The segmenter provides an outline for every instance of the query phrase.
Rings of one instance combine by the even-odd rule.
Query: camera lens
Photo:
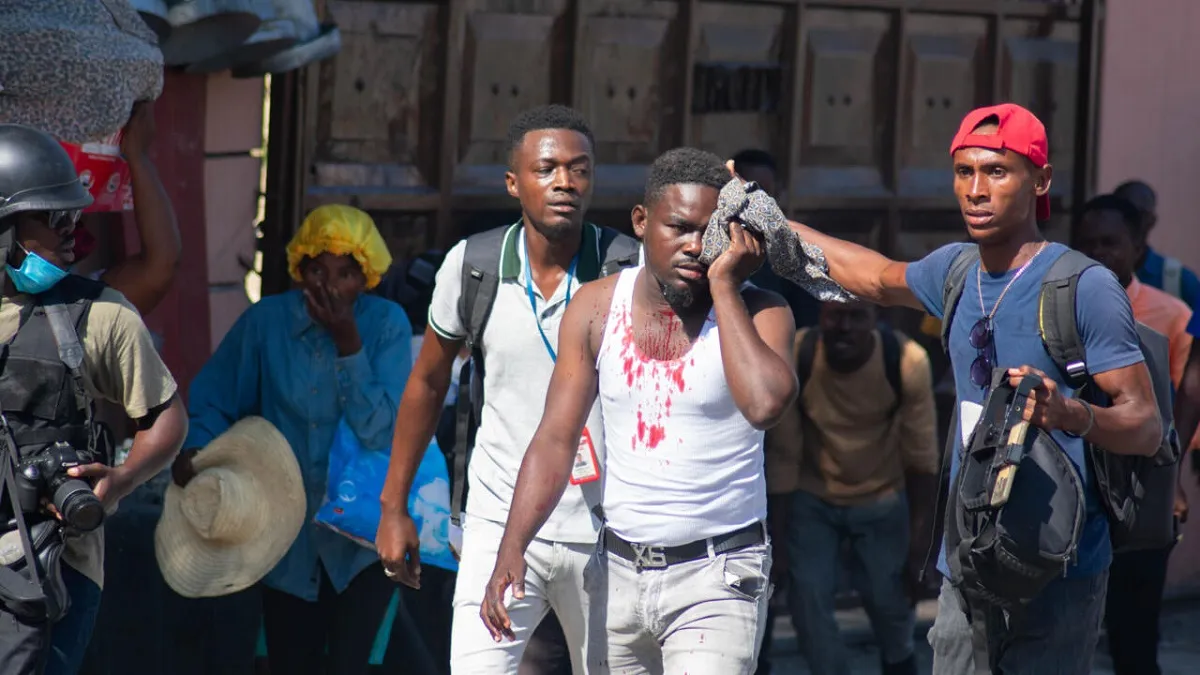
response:
[[[68,524],[77,529],[84,531],[91,531],[100,526],[104,518],[104,510],[99,500],[87,483],[77,479],[70,479],[62,482],[54,492],[53,503]]]

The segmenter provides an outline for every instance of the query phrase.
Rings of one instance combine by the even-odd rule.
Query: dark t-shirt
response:
[[[1086,350],[1088,370],[1093,375],[1143,362],[1129,299],[1113,273],[1099,265],[1082,273],[1077,289],[1076,322]],[[1012,285],[993,318],[997,367],[1033,366],[1055,379],[1065,396],[1072,393],[1042,344],[1038,330],[1037,303],[1042,280],[1055,260],[1067,250],[1064,245],[1051,242]],[[998,275],[983,272],[976,284],[978,263],[967,272],[966,284],[954,314],[949,339],[950,357],[956,386],[960,421],[972,428],[978,417],[985,391],[970,381],[969,370],[978,353],[968,342],[969,329],[992,308],[1003,289],[1016,274],[1015,270]],[[1078,551],[1078,562],[1067,573],[1074,577],[1094,575],[1106,569],[1112,560],[1107,521],[1086,468],[1083,442],[1055,430],[1052,435],[1080,470],[1085,486],[1087,513]],[[907,267],[906,279],[909,287],[930,314],[939,319],[943,318],[942,293],[951,262],[962,248],[971,244],[948,244]],[[951,478],[957,474],[962,437],[960,427],[951,465]],[[938,569],[948,575],[944,544],[938,560]]]

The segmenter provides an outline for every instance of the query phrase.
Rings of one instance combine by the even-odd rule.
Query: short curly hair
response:
[[[590,146],[594,149],[594,138],[592,130],[582,115],[572,108],[558,104],[550,104],[529,109],[517,115],[509,125],[507,137],[510,164],[516,151],[528,133],[543,130],[567,130],[579,132],[586,137]]]
[[[1131,201],[1115,194],[1102,194],[1092,198],[1080,207],[1075,215],[1074,224],[1079,225],[1087,214],[1098,211],[1115,211],[1120,217],[1136,242],[1141,236],[1141,212]]]
[[[1127,181],[1116,187],[1112,194],[1127,200],[1142,212],[1152,212],[1156,210],[1157,196],[1153,188],[1144,181],[1135,179]]]
[[[659,156],[650,167],[645,189],[644,199],[647,206],[653,204],[661,197],[668,185],[695,184],[721,189],[732,179],[721,158],[709,152],[689,147],[680,147],[668,151]]]

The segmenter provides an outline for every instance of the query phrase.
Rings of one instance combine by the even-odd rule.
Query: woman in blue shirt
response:
[[[200,449],[246,415],[260,415],[274,424],[288,440],[298,459],[307,499],[306,523],[285,557],[262,581],[265,639],[272,672],[300,675],[325,673],[324,658],[328,653],[328,672],[349,675],[366,674],[372,644],[394,589],[373,551],[311,522],[325,495],[330,449],[339,422],[343,417],[364,448],[389,448],[397,409],[411,366],[411,325],[400,305],[363,292],[377,285],[392,258],[368,214],[347,206],[331,205],[313,210],[287,247],[289,270],[298,288],[263,299],[243,313],[189,387],[190,431],[184,448]],[[191,452],[184,451],[172,469],[176,482],[183,485],[192,477]]]

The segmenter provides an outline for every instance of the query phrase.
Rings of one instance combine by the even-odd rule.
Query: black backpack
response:
[[[884,364],[885,376],[896,397],[896,403],[894,408],[898,408],[903,399],[903,389],[901,375],[901,344],[895,332],[887,323],[881,323],[877,326],[880,337],[880,347]],[[798,348],[796,361],[799,386],[798,391],[802,392],[812,372],[818,340],[821,334],[817,327],[806,330]]]
[[[481,343],[500,283],[499,269],[503,243],[511,228],[520,227],[519,223],[486,231],[467,237],[462,270],[462,291],[459,302],[459,314],[467,333],[465,342],[471,356],[460,372],[453,450],[448,458],[452,480],[451,501],[451,520],[457,526],[461,526],[461,516],[468,490],[466,469],[473,449],[483,407],[483,387],[485,367]],[[601,278],[639,264],[640,242],[611,228],[597,226]]]
[[[434,249],[423,252],[410,260],[397,261],[386,271],[377,287],[371,293],[396,302],[404,309],[415,331],[426,324],[426,318],[432,299],[436,273],[446,256],[442,251]]]
[[[1168,338],[1139,322],[1135,322],[1142,352],[1154,387],[1163,427],[1163,435],[1158,452],[1152,457],[1113,454],[1091,444],[1086,445],[1087,466],[1109,520],[1111,539],[1115,552],[1163,548],[1175,541],[1178,527],[1172,508],[1180,454],[1180,443],[1173,424],[1172,391],[1168,358]],[[1076,325],[1076,291],[1079,277],[1086,269],[1101,264],[1074,250],[1067,250],[1052,265],[1042,280],[1038,310],[1040,336],[1047,352],[1078,397],[1103,407],[1110,403],[1088,374],[1086,351]],[[943,291],[942,343],[948,354],[948,337],[954,310],[962,293],[968,271],[979,259],[978,248],[973,245],[964,248],[952,262]],[[955,409],[947,455],[957,432],[957,413]],[[949,533],[950,515],[948,508],[946,529]]]
[[[1037,375],[1026,376],[1016,388],[1009,385],[1006,368],[995,368],[979,420],[962,451],[959,471],[950,491],[946,515],[946,549],[951,581],[966,599],[973,613],[981,603],[1015,612],[1035,598],[1052,581],[1063,574],[1076,555],[1085,517],[1085,499],[1081,474],[1054,437],[1022,420],[1023,411],[1034,387],[1041,383]]]

